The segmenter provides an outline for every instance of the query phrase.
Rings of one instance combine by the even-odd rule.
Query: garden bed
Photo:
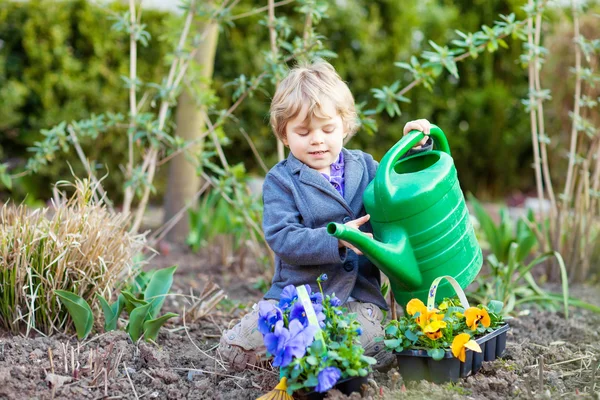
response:
[[[230,297],[222,306],[197,322],[187,322],[188,336],[181,319],[174,319],[159,335],[158,346],[141,342],[137,349],[131,344],[127,335],[122,331],[92,336],[80,344],[72,337],[60,334],[47,338],[41,336],[24,338],[0,331],[0,398],[81,399],[117,398],[218,399],[254,399],[274,387],[279,380],[276,372],[266,369],[233,373],[223,369],[215,350],[221,330],[227,328],[233,319],[243,314],[246,307],[259,299],[261,293],[251,286],[257,282],[258,269],[248,262],[244,270],[230,269],[206,262],[210,257],[172,248],[169,255],[155,258],[149,266],[157,268],[179,264],[173,290],[187,295],[192,287],[196,294],[208,280],[222,285]],[[478,373],[456,383],[437,385],[426,381],[405,383],[394,368],[386,373],[376,372],[364,398],[459,398],[465,395],[477,399],[520,398],[569,398],[584,394],[591,398],[592,370],[597,367],[600,356],[600,315],[574,309],[570,319],[565,321],[560,314],[533,310],[512,320],[504,358],[484,364]],[[600,305],[599,287],[571,287],[572,295]],[[168,299],[163,310],[181,313],[184,303],[183,297],[172,296]],[[543,386],[539,377],[538,358],[543,355]],[[595,391],[600,391],[600,371],[596,371]],[[347,398],[333,390],[328,398]]]

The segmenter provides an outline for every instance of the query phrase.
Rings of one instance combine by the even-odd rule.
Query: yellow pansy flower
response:
[[[468,349],[481,353],[481,349],[479,345],[476,341],[472,340],[469,334],[465,333],[461,333],[454,338],[451,348],[452,354],[462,362],[465,362],[466,356],[466,349]]]
[[[490,317],[488,313],[485,309],[480,309],[475,307],[471,307],[465,311],[466,324],[471,330],[475,330],[477,327],[477,325],[480,321],[485,328],[489,327],[491,322]]]
[[[424,303],[420,300],[416,298],[412,298],[409,302],[406,307],[407,311],[408,314],[412,316],[419,312],[422,314],[426,311],[427,311],[427,308]]]
[[[446,326],[446,322],[438,320],[434,320],[425,327],[424,330],[426,336],[433,340],[436,340],[442,337],[442,334],[441,329],[445,328]]]

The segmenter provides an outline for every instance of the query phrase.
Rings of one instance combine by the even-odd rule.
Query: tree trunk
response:
[[[183,153],[170,160],[168,181],[164,201],[164,222],[168,221],[180,210],[185,206],[199,189],[200,185],[200,178],[197,174],[195,165],[188,161]],[[206,128],[206,124],[202,115],[204,111],[203,107],[198,106],[189,90],[184,90],[178,100],[176,115],[176,135],[181,137],[188,141],[196,139]],[[201,76],[211,80],[213,73],[215,56],[218,37],[218,24],[210,24],[205,40],[201,43],[195,57],[195,61],[201,66]],[[184,243],[189,231],[189,219],[186,213],[165,237],[171,242],[178,243]],[[190,149],[189,154],[193,156],[202,150],[202,142]],[[200,24],[197,32],[203,32],[206,25]]]

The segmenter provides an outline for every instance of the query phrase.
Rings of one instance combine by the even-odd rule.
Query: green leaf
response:
[[[61,300],[61,301],[65,306],[75,325],[77,334],[79,340],[85,339],[91,331],[93,326],[93,314],[91,309],[87,302],[82,297],[70,292],[62,290],[55,290],[54,292]]]
[[[398,331],[398,327],[394,325],[389,325],[385,330],[385,334],[391,336],[395,336]]]
[[[408,329],[404,332],[404,336],[408,339],[414,343],[415,342],[418,340],[418,336],[409,329]]]
[[[144,327],[144,323],[149,313],[151,305],[150,303],[146,303],[146,304],[135,308],[130,314],[130,318],[129,323],[127,326],[127,331],[135,344],[139,339],[143,331]]]
[[[139,299],[129,292],[122,289],[121,294],[123,296],[125,303],[125,308],[128,313],[131,314],[135,308],[149,304],[148,302]]]
[[[120,294],[115,302],[111,306],[100,294],[95,294],[100,302],[104,314],[105,322],[104,327],[105,331],[109,331],[116,330],[118,318],[122,311],[125,305],[125,300],[124,295]]]
[[[173,281],[173,275],[177,267],[178,266],[172,266],[172,267],[159,270],[154,273],[144,293],[144,299],[150,302],[151,305],[150,310],[150,317],[155,318],[157,317],[164,302],[166,295],[169,291]]]
[[[310,365],[314,366],[318,364],[319,362],[315,356],[310,356],[306,358],[306,362]]]
[[[377,361],[375,358],[363,355],[361,355],[360,359],[361,361],[366,363],[369,365],[374,365],[378,362]]]
[[[159,330],[165,322],[171,318],[179,316],[177,314],[169,312],[162,316],[158,318],[146,321],[143,325],[144,331],[144,339],[147,341],[156,341]]]
[[[438,361],[443,359],[445,354],[445,351],[442,349],[432,349],[428,350],[428,355],[430,355],[434,360]]]
[[[304,386],[307,387],[314,387],[318,385],[318,379],[314,374],[310,374],[306,380],[304,382]]]
[[[353,369],[347,369],[346,372],[348,375],[349,376],[354,377],[359,375],[357,374],[359,374],[357,370]]]
[[[399,339],[390,339],[388,340],[384,340],[384,342],[387,348],[395,349],[397,347],[401,345],[402,341]]]
[[[503,302],[496,300],[491,300],[488,304],[488,308],[492,313],[499,314],[501,313],[503,306]]]

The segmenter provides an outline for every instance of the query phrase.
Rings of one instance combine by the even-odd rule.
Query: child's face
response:
[[[344,126],[342,118],[338,114],[335,107],[331,101],[324,101],[321,106],[321,113],[330,117],[321,117],[314,115],[308,119],[308,105],[304,106],[296,117],[288,122],[286,128],[286,138],[283,139],[283,143],[287,146],[295,157],[310,167],[322,173],[330,174],[330,166],[337,160],[343,144],[343,140],[347,135],[344,131]]]

